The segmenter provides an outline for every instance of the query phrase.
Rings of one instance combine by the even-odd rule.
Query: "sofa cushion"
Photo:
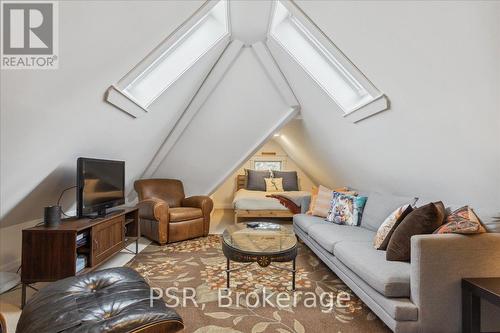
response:
[[[324,220],[324,219],[320,217],[314,216],[307,214],[297,214],[293,216],[293,223],[296,227],[297,226],[307,234],[309,233],[309,229],[314,225],[319,223],[321,224],[325,224],[330,223],[325,221]]]
[[[361,222],[361,226],[373,231],[377,231],[379,227],[390,214],[397,208],[406,204],[414,205],[417,200],[415,197],[409,197],[397,196],[385,193],[375,192],[370,192],[364,209]]]
[[[317,223],[309,227],[308,235],[312,238],[326,250],[331,253],[334,253],[334,248],[339,242],[348,241],[370,242],[371,243],[374,237],[375,233],[367,229],[353,226],[339,225],[327,222],[325,223]]]
[[[479,219],[471,207],[468,206],[464,206],[448,214],[447,215],[443,225],[433,232],[435,233],[442,234],[447,233],[470,234],[482,233],[486,232]]]
[[[334,249],[334,255],[346,266],[373,288],[382,294],[387,297],[410,297],[410,264],[405,262],[393,262],[385,260],[385,252],[374,249],[371,242],[362,242],[344,241],[337,244]]]
[[[406,216],[400,224],[395,230],[388,244],[386,254],[386,259],[393,261],[410,261],[411,255],[411,237],[415,235],[430,234],[434,232],[444,221],[446,212],[442,202],[438,202],[434,203],[430,203],[424,206],[419,207]]]
[[[333,193],[330,210],[326,218],[327,221],[342,225],[357,226],[360,224],[361,219],[364,207],[366,203],[367,197],[355,195],[351,195],[334,191]]]
[[[394,231],[401,222],[413,209],[412,205],[406,204],[400,207],[396,210],[388,217],[386,219],[379,228],[374,239],[374,248],[378,250],[386,250],[387,246],[392,235]]]
[[[333,190],[330,189],[321,185],[320,185],[318,189],[318,193],[316,197],[316,199],[312,208],[312,215],[318,216],[324,218],[328,215],[328,212],[331,206],[331,201],[333,193]]]
[[[196,219],[198,218],[202,218],[203,216],[202,210],[198,208],[188,207],[176,207],[174,208],[170,208],[169,210],[170,218],[170,222],[176,222]]]

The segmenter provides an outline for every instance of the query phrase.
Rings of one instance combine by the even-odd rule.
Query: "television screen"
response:
[[[79,158],[77,164],[77,172],[78,196],[77,200],[78,208],[78,216],[84,216],[96,212],[100,215],[105,214],[105,209],[119,205],[124,204],[124,192],[125,170],[123,161],[117,161],[83,158]]]

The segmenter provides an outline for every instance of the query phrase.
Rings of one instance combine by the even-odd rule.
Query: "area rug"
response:
[[[206,237],[162,246],[150,245],[135,257],[127,266],[134,268],[160,293],[167,304],[174,307],[184,320],[186,332],[206,333],[247,332],[255,333],[264,332],[292,333],[315,332],[391,332],[328,267],[324,265],[306,245],[299,243],[297,263],[296,291],[291,293],[291,273],[268,266],[264,268],[255,263],[232,273],[230,293],[226,288],[226,260],[221,249],[220,236],[213,235]],[[232,268],[244,265],[232,262]],[[284,267],[290,267],[291,263],[279,263]]]

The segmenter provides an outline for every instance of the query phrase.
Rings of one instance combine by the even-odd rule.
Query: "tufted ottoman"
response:
[[[166,307],[163,301],[155,299],[150,307],[150,286],[137,272],[129,268],[122,267],[98,271],[57,281],[43,288],[30,299],[23,310],[17,326],[16,333],[85,332],[110,332],[114,333],[137,332],[145,333],[150,332],[159,333],[180,331],[183,327],[182,318],[172,309]]]

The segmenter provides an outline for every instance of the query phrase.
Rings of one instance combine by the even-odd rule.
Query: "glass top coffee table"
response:
[[[230,272],[244,268],[256,261],[261,267],[271,266],[278,269],[288,271],[292,273],[292,290],[295,290],[296,257],[297,255],[297,238],[291,226],[277,224],[264,222],[252,222],[244,224],[231,225],[223,232],[222,243],[222,250],[227,259],[227,267],[226,271],[227,281],[227,288],[230,288]],[[272,265],[272,262],[288,262],[292,260],[292,269],[279,266]],[[245,266],[231,269],[230,264],[231,261],[249,263]]]

